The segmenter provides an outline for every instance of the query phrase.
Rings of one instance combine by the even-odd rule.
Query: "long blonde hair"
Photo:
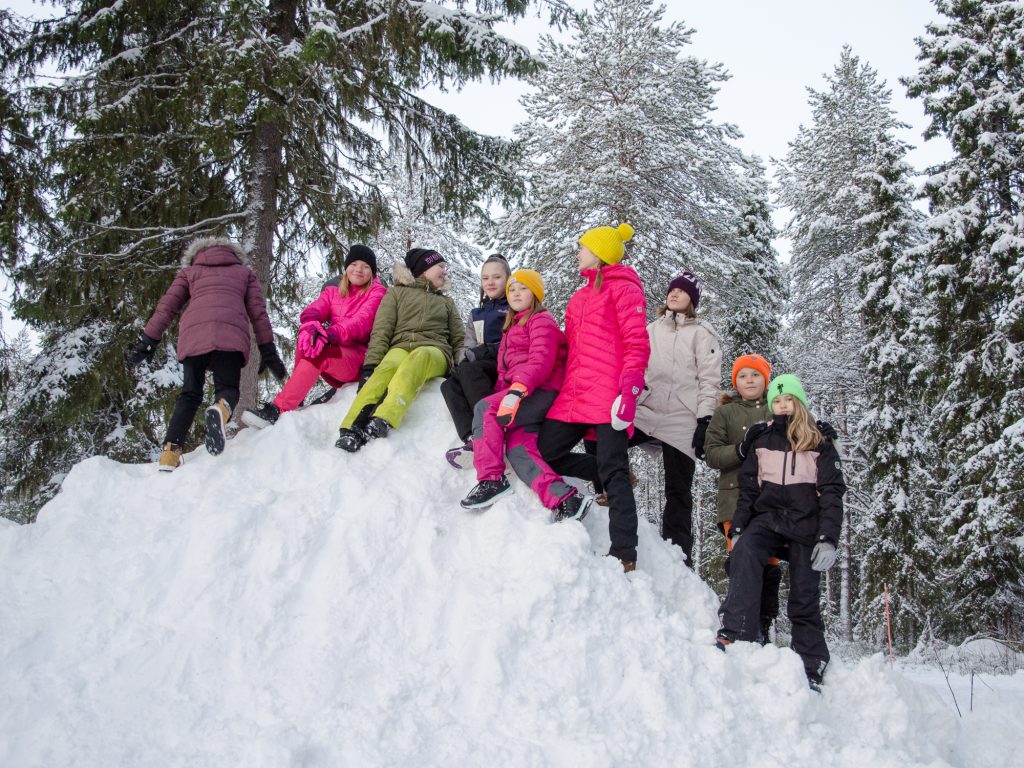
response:
[[[780,395],[780,397],[788,397],[792,400],[794,407],[787,432],[787,437],[794,451],[798,452],[811,450],[817,447],[824,441],[824,437],[817,428],[816,424],[809,411],[800,400],[790,395]]]

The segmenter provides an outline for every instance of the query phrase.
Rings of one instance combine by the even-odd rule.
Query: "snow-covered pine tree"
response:
[[[867,388],[866,410],[857,428],[866,462],[864,480],[868,506],[858,522],[857,538],[861,544],[861,582],[858,606],[858,635],[874,644],[885,638],[884,587],[889,586],[894,644],[905,653],[913,647],[933,606],[936,556],[927,491],[929,470],[935,459],[926,442],[927,413],[923,403],[925,366],[929,356],[927,339],[919,334],[915,320],[921,303],[921,273],[913,248],[920,239],[921,214],[914,210],[913,169],[905,162],[906,146],[885,133],[877,139],[878,165],[861,180],[870,198],[867,213],[859,222],[870,239],[862,255],[859,277],[860,310],[866,339],[863,355]]]
[[[785,351],[787,361],[802,378],[817,416],[831,421],[844,440],[844,469],[849,490],[845,501],[849,519],[854,520],[866,511],[869,502],[863,491],[864,456],[857,427],[864,411],[866,387],[862,353],[866,338],[857,309],[860,257],[871,237],[862,221],[872,205],[861,184],[862,174],[875,168],[879,137],[902,127],[890,105],[890,92],[875,70],[845,47],[823,90],[808,89],[813,124],[801,127],[778,171],[779,201],[794,212],[784,232],[792,238],[792,257],[787,270],[791,285]],[[857,583],[850,558],[859,556],[859,543],[851,540],[856,524],[846,526],[838,577],[829,572],[825,580],[831,613],[837,612],[841,634],[852,639],[853,603]]]
[[[772,244],[778,233],[772,221],[768,187],[764,166],[754,157],[748,169],[750,196],[741,211],[737,256],[744,262],[736,279],[730,281],[729,291],[721,293],[721,309],[715,304],[713,321],[723,340],[723,358],[726,362],[725,383],[729,384],[729,361],[740,355],[753,353],[763,355],[778,368],[781,362],[780,339],[783,306],[788,294],[777,252]]]
[[[971,0],[937,0],[936,7],[946,19],[931,25],[918,41],[920,66],[916,75],[905,80],[910,96],[920,97],[931,120],[925,137],[945,135],[953,146],[954,157],[931,171],[924,190],[930,205],[925,290],[931,313],[924,323],[936,353],[930,369],[933,450],[948,461],[938,464],[943,528],[943,629],[950,639],[986,632],[1019,639],[1024,635],[1024,340],[1024,22],[1024,7],[1020,3]]]
[[[738,136],[736,127],[712,121],[713,101],[719,84],[728,77],[722,67],[684,54],[694,31],[678,23],[663,25],[664,8],[649,0],[596,0],[592,11],[581,11],[571,19],[572,42],[561,44],[549,37],[540,41],[539,57],[546,66],[533,80],[536,90],[522,99],[530,120],[516,127],[517,136],[525,143],[527,161],[522,170],[528,185],[527,203],[503,217],[496,238],[500,248],[512,258],[543,271],[553,306],[559,312],[579,283],[575,257],[577,237],[589,227],[629,221],[636,231],[626,259],[643,277],[651,308],[662,302],[668,281],[686,267],[700,273],[717,291],[727,288],[719,278],[728,264],[739,264],[736,221],[747,194],[741,171],[747,161],[730,141]]]
[[[479,292],[479,268],[485,257],[483,251],[473,243],[472,231],[478,231],[492,222],[483,208],[464,214],[437,210],[429,204],[434,192],[429,175],[413,168],[411,173],[396,157],[390,171],[382,182],[382,189],[391,207],[391,214],[387,223],[370,241],[370,245],[377,251],[380,269],[386,273],[385,280],[390,280],[390,268],[397,261],[401,261],[406,251],[414,247],[431,247],[444,254],[448,265],[450,293],[455,300],[461,316],[468,315],[469,309],[477,303]]]
[[[63,0],[61,17],[35,22],[25,42],[5,52],[0,71],[20,73],[20,91],[40,117],[32,126],[46,131],[47,167],[42,173],[58,227],[13,266],[20,297],[15,312],[39,330],[43,350],[33,394],[14,415],[26,443],[1,473],[18,479],[19,494],[31,497],[79,458],[101,451],[126,460],[148,456],[162,428],[174,371],[161,368],[137,387],[121,357],[175,271],[184,242],[198,235],[222,233],[241,239],[273,303],[293,298],[308,253],[339,248],[378,229],[389,216],[388,202],[377,187],[383,161],[396,149],[423,168],[435,190],[427,205],[458,214],[471,209],[482,195],[514,196],[521,185],[510,170],[511,143],[478,135],[416,94],[422,85],[456,86],[476,77],[524,76],[537,66],[527,50],[494,32],[495,24],[541,6],[561,13],[561,0],[487,0],[422,3],[411,0],[147,0]],[[243,378],[243,406],[255,396],[254,375]],[[39,83],[34,76],[56,67],[64,76]]]

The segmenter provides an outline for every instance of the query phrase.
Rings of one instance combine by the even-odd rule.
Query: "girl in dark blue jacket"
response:
[[[472,467],[472,456],[463,455],[472,450],[471,441],[474,408],[479,401],[493,392],[497,376],[497,352],[501,341],[504,322],[509,307],[505,292],[511,272],[509,265],[503,256],[495,254],[486,259],[481,268],[481,288],[479,305],[471,310],[470,318],[466,325],[465,342],[465,358],[456,366],[451,375],[441,386],[441,391],[452,417],[458,437],[458,443],[445,454],[453,468]]]

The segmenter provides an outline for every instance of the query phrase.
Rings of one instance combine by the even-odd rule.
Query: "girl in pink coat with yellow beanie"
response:
[[[641,279],[631,267],[621,264],[625,243],[633,236],[632,226],[624,223],[615,228],[606,226],[589,230],[579,239],[580,249],[577,255],[580,273],[587,283],[571,297],[564,317],[568,353],[565,380],[541,430],[539,445],[542,457],[557,473],[600,483],[609,496],[610,555],[619,558],[626,572],[636,569],[637,519],[635,498],[629,481],[628,444],[651,348],[646,328],[646,302]],[[596,437],[596,456],[572,452],[573,447],[588,433]]]
[[[498,378],[494,393],[476,404],[473,422],[473,459],[479,483],[460,504],[467,509],[485,508],[513,490],[505,477],[505,456],[521,480],[530,486],[546,507],[554,511],[554,519],[582,518],[590,501],[543,462],[537,444],[539,430],[564,378],[566,351],[564,335],[551,315],[543,305],[544,288],[541,276],[536,271],[524,269],[512,273],[506,288],[510,310],[505,319],[503,335],[498,352]]]

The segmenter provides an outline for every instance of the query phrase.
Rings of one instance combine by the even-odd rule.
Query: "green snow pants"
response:
[[[398,347],[389,350],[359,392],[341,423],[341,428],[350,428],[365,407],[379,402],[372,415],[384,419],[394,428],[399,427],[406,412],[424,384],[432,378],[443,376],[448,368],[448,362],[444,353],[437,347],[423,346],[410,351]]]

